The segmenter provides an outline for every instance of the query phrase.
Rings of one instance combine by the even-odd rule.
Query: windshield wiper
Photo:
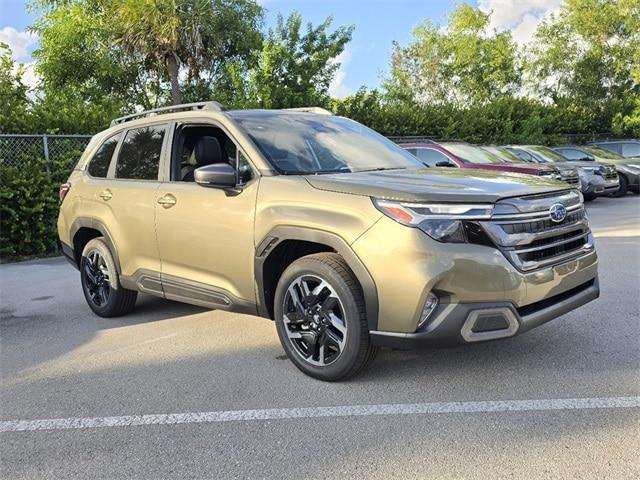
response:
[[[393,170],[406,169],[406,167],[377,167],[373,168],[356,170],[355,173],[366,172],[378,171]]]
[[[353,173],[348,167],[340,167],[342,168],[333,169],[319,170],[301,171],[295,170],[297,171],[286,171],[282,174],[289,175],[318,175],[322,174],[341,173]]]

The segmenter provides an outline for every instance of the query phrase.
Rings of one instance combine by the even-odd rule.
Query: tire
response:
[[[356,374],[373,360],[379,349],[371,344],[367,322],[363,295],[360,285],[342,257],[334,253],[320,253],[303,257],[293,262],[281,275],[276,289],[274,311],[277,332],[284,350],[296,367],[309,376],[325,381],[343,380]]]
[[[589,202],[593,201],[597,197],[595,194],[591,193],[589,194],[584,194],[583,197],[585,202]]]
[[[618,190],[612,193],[611,196],[612,197],[618,198],[626,196],[628,189],[628,182],[627,178],[623,175],[619,175],[619,182],[620,186]]]
[[[120,284],[115,262],[109,248],[100,236],[89,241],[83,249],[80,265],[81,282],[84,295],[89,306],[96,315],[103,317],[115,317],[125,315],[133,310],[137,297],[137,292],[123,288]]]

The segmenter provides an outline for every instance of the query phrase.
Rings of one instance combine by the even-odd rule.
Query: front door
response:
[[[171,180],[160,184],[156,208],[157,238],[161,261],[161,276],[165,297],[216,308],[243,309],[238,307],[255,306],[254,267],[254,218],[259,179],[233,142],[218,127],[182,125],[178,127],[174,136],[174,150],[172,154]],[[194,182],[193,171],[201,165],[228,162],[241,171],[238,188],[233,190],[199,186]]]

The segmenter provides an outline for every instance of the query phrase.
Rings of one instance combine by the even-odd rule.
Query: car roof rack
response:
[[[320,115],[329,115],[334,116],[333,112],[330,111],[326,109],[319,107],[315,106],[317,107],[306,107],[286,108],[282,110],[291,111],[295,111],[299,112],[312,113]]]
[[[124,116],[112,120],[110,125],[111,127],[120,124],[137,119],[151,116],[161,114],[193,110],[224,111],[224,107],[219,102],[213,101],[209,101],[205,102],[201,102],[175,105],[148,110],[137,113]]]

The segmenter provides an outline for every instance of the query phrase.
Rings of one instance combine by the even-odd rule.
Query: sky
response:
[[[299,11],[305,20],[317,24],[332,14],[334,18],[333,26],[354,25],[355,29],[352,40],[338,59],[341,64],[329,91],[333,96],[342,97],[354,93],[362,86],[373,88],[378,87],[388,70],[393,40],[405,46],[410,39],[412,29],[427,19],[440,24],[446,23],[446,17],[461,0],[259,0],[266,10],[266,27],[274,25],[279,12],[286,16],[294,10]],[[491,27],[500,30],[510,29],[516,41],[523,43],[529,41],[539,22],[559,7],[561,0],[469,0],[468,2],[488,12],[493,12]],[[13,49],[16,60],[27,65],[26,82],[33,85],[37,80],[33,70],[31,54],[37,46],[38,38],[28,32],[28,28],[38,16],[37,12],[27,11],[28,0],[0,0],[0,42],[8,43]]]

